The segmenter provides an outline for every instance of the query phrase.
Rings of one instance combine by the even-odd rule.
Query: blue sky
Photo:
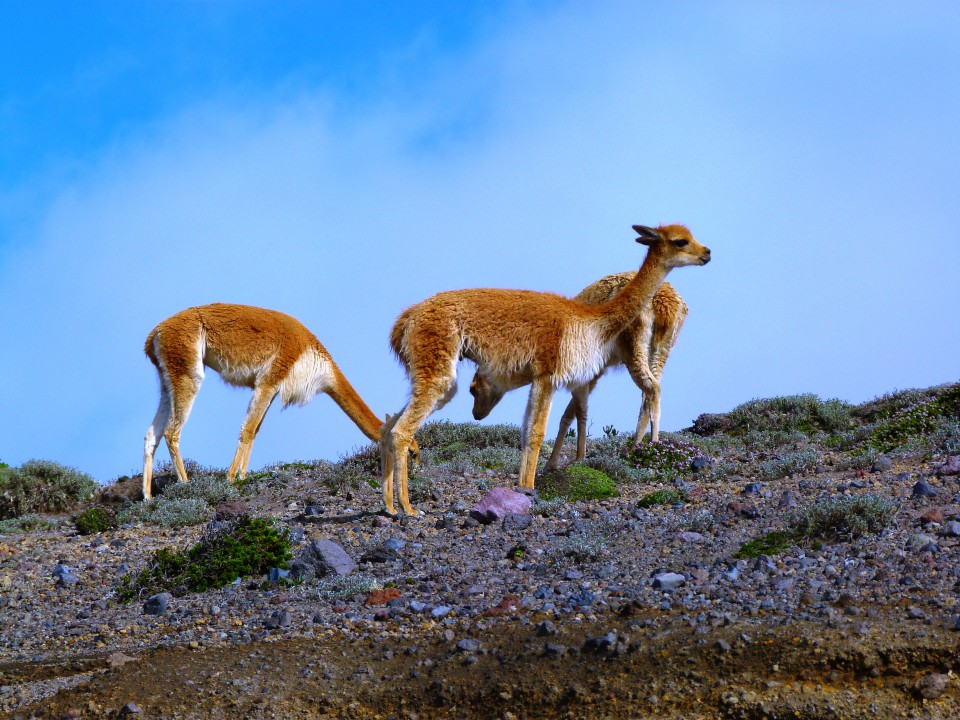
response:
[[[391,323],[403,308],[441,290],[488,285],[572,293],[604,275],[637,267],[643,258],[629,226],[683,221],[715,255],[709,267],[680,269],[669,277],[691,308],[663,380],[663,429],[680,430],[702,412],[722,412],[753,398],[808,392],[858,403],[892,390],[957,381],[959,285],[954,278],[960,259],[960,6],[952,2],[341,2],[0,2],[0,460],[13,465],[37,457],[72,465],[104,481],[140,470],[144,434],[157,406],[158,384],[141,344],[155,323],[185,307],[219,300],[288,311],[313,330],[375,413],[396,412],[406,400],[408,385],[386,342]],[[366,440],[326,396],[301,409],[271,410],[252,451],[252,468],[283,460],[338,459]],[[206,465],[227,466],[250,392],[226,387],[210,372],[181,439],[183,454]],[[591,400],[591,434],[609,425],[632,430],[641,394],[623,371],[603,380]],[[469,363],[462,364],[458,397],[436,417],[469,420]],[[518,390],[485,421],[520,423],[526,394]],[[549,432],[553,432],[569,395],[556,394]]]

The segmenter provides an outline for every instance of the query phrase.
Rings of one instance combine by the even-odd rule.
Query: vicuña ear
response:
[[[633,229],[637,232],[639,236],[636,240],[637,242],[648,246],[655,243],[664,241],[658,230],[646,226],[638,225],[632,225]]]

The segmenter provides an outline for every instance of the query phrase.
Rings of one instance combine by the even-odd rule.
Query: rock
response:
[[[431,616],[435,619],[439,619],[445,617],[451,613],[452,608],[448,606],[442,605],[436,607],[431,610]]]
[[[343,548],[333,541],[326,539],[320,539],[309,544],[299,559],[318,577],[334,574],[341,576],[349,575],[355,569],[356,565]]]
[[[681,531],[677,536],[677,540],[686,544],[696,544],[704,541],[705,537],[699,533],[691,531]]]
[[[136,658],[127,655],[119,651],[116,651],[111,654],[107,660],[109,667],[113,668],[122,666],[130,662],[135,662]]]
[[[377,563],[382,563],[401,559],[401,556],[397,550],[384,543],[368,550],[361,555],[360,562]]]
[[[938,477],[960,475],[960,456],[949,456],[947,461],[937,469],[936,473]]]
[[[617,641],[617,635],[616,631],[610,631],[604,635],[588,638],[584,643],[583,650],[586,652],[601,652],[607,650],[615,645]]]
[[[290,574],[289,570],[278,568],[271,568],[268,574],[268,578],[270,582],[278,582],[285,579],[289,578]]]
[[[396,588],[385,588],[381,589],[373,589],[366,599],[364,604],[368,606],[374,606],[385,605],[390,601],[400,598],[400,591]]]
[[[952,520],[945,523],[941,529],[940,534],[945,537],[951,537],[953,538],[960,537],[960,522]]]
[[[731,652],[731,646],[725,639],[721,639],[716,641],[714,647],[723,653]]]
[[[587,590],[580,590],[582,591],[570,595],[566,603],[572,607],[587,607],[592,606],[596,599],[594,594]]]
[[[927,700],[933,700],[938,698],[945,693],[951,680],[950,675],[944,674],[929,674],[917,681],[914,686],[914,692],[920,697]]]
[[[215,520],[224,521],[234,519],[248,512],[249,508],[247,504],[238,500],[222,502],[215,510]]]
[[[757,496],[761,494],[762,490],[762,486],[760,483],[752,482],[745,485],[744,489],[742,490],[741,494],[747,496]]]
[[[169,603],[172,598],[171,593],[159,593],[150,597],[143,606],[143,610],[144,614],[153,615],[166,615],[168,611]]]
[[[57,580],[57,584],[61,586],[67,586],[75,584],[79,582],[79,578],[76,574],[73,568],[59,563],[55,568],[52,574]]]
[[[922,480],[918,480],[912,489],[912,498],[929,498],[936,497],[938,493],[935,488],[934,488]]]
[[[529,527],[532,523],[533,518],[529,514],[513,513],[508,513],[503,520],[502,527],[504,531],[510,532],[523,530]]]
[[[943,512],[937,508],[932,508],[923,513],[920,517],[921,523],[935,523],[939,524],[943,523],[944,517]]]
[[[880,456],[874,460],[871,466],[871,472],[886,472],[892,469],[893,463],[887,456]]]
[[[272,613],[269,619],[266,620],[264,624],[265,628],[273,630],[288,627],[292,621],[292,614],[287,610],[279,610]]]
[[[558,633],[556,626],[550,620],[545,620],[536,625],[536,635],[541,637],[546,636],[552,636]]]
[[[778,507],[783,508],[795,508],[799,505],[795,495],[792,491],[788,490],[783,492],[779,501]]]
[[[483,524],[488,524],[504,518],[509,514],[528,514],[532,503],[530,496],[501,487],[496,487],[489,491],[470,511],[470,517]]]
[[[478,651],[481,645],[479,641],[472,639],[462,639],[456,643],[456,649],[460,652],[465,652],[474,653]]]
[[[128,702],[121,708],[118,714],[119,717],[124,717],[132,715],[139,714],[142,712],[141,708],[133,702]]]
[[[908,550],[915,553],[928,551],[925,549],[932,545],[936,546],[936,538],[932,535],[924,533],[919,533],[910,537],[907,543]]]
[[[709,459],[697,457],[693,460],[691,464],[691,469],[696,473],[710,468],[712,464]]]
[[[566,646],[557,643],[547,642],[544,647],[544,654],[551,656],[561,656],[565,654],[567,650]]]
[[[667,572],[654,575],[653,582],[654,587],[666,591],[670,591],[679,587],[685,583],[686,579],[684,575],[677,573]]]

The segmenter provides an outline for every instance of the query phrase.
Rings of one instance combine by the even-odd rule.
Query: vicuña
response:
[[[637,241],[649,247],[645,259],[633,279],[610,301],[593,307],[555,294],[520,290],[478,289],[441,292],[403,311],[391,330],[390,345],[407,372],[411,385],[411,397],[402,411],[386,422],[380,431],[385,509],[394,514],[394,483],[396,479],[401,507],[408,514],[417,514],[408,501],[407,451],[416,430],[434,410],[440,408],[455,395],[458,359],[472,359],[490,380],[500,387],[531,385],[522,431],[523,443],[519,480],[521,486],[532,489],[553,393],[557,387],[578,388],[593,380],[607,364],[618,337],[650,303],[658,287],[673,268],[690,265],[703,265],[710,261],[710,250],[697,242],[683,225],[669,225],[653,228],[636,225]]]
[[[238,447],[228,472],[229,479],[246,476],[253,441],[273,400],[279,395],[283,408],[293,404],[304,405],[319,393],[327,393],[369,439],[378,442],[383,422],[374,414],[351,385],[323,346],[311,332],[293,317],[277,311],[244,305],[216,303],[186,309],[161,322],[147,336],[144,351],[156,368],[160,379],[160,403],[154,419],[146,434],[144,448],[143,493],[146,500],[151,497],[154,454],[161,438],[165,438],[179,481],[186,482],[188,478],[179,449],[180,435],[203,379],[205,366],[216,371],[227,385],[253,388],[253,395],[241,428]],[[410,452],[418,451],[414,442]]]
[[[651,429],[651,442],[658,442],[661,405],[660,381],[666,361],[688,313],[688,307],[679,294],[669,283],[664,282],[657,290],[651,302],[629,326],[618,336],[605,368],[586,385],[572,390],[572,397],[562,416],[556,440],[544,470],[554,469],[560,458],[565,437],[575,416],[577,421],[577,439],[576,460],[585,458],[588,414],[588,398],[607,368],[625,366],[644,395],[633,445],[639,446],[649,422]],[[511,388],[498,387],[478,368],[470,385],[470,392],[474,399],[473,415],[476,420],[484,419]],[[572,299],[589,305],[599,305],[612,299],[634,278],[636,271],[608,275],[585,288]]]

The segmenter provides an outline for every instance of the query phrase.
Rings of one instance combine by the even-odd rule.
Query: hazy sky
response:
[[[142,342],[155,323],[188,306],[218,301],[261,305],[294,314],[316,334],[375,413],[397,412],[407,399],[408,383],[388,347],[388,330],[401,309],[443,289],[510,286],[572,294],[605,274],[636,268],[643,259],[630,225],[684,222],[714,253],[710,266],[678,269],[669,277],[691,310],[663,377],[663,430],[681,430],[702,412],[722,412],[753,398],[809,392],[859,403],[892,390],[957,381],[960,239],[960,4],[954,2],[503,2],[362,2],[57,2],[4,0],[0,9],[0,460],[12,464],[39,457],[78,467],[102,481],[140,471],[144,434],[156,410],[159,384]],[[251,468],[282,460],[338,459],[367,441],[326,395],[302,409],[270,410],[253,450]],[[223,468],[231,460],[250,391],[227,388],[210,372],[181,439],[184,456]],[[632,431],[642,397],[625,372],[608,375],[591,398],[591,434],[608,425]],[[462,363],[458,396],[436,418],[469,420],[471,364]],[[484,422],[520,422],[527,393],[520,389]],[[548,433],[553,433],[569,394],[556,394]]]

